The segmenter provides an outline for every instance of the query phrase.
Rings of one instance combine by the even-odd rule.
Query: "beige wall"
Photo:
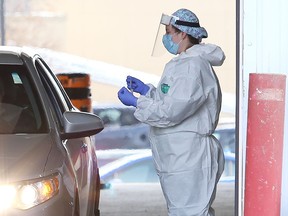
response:
[[[235,1],[227,0],[204,0],[200,1],[174,0],[148,0],[144,1],[126,0],[119,1],[111,0],[100,1],[90,0],[67,0],[67,19],[65,48],[63,51],[106,62],[115,64],[150,73],[161,75],[164,65],[172,56],[168,54],[162,57],[151,57],[151,54],[160,18],[162,12],[169,14],[180,8],[188,8],[195,12],[200,20],[200,24],[207,29],[209,36],[204,42],[218,44],[225,52],[227,57],[223,66],[219,68],[215,68],[218,74],[223,91],[233,93],[235,92],[235,52],[236,42],[235,25],[236,21],[235,16]],[[99,95],[93,96],[98,100],[107,100],[107,97],[114,101],[117,89],[111,89],[111,93],[107,92],[103,98]],[[96,84],[93,85],[97,88],[101,87]]]
[[[120,1],[110,0],[101,1],[97,0],[60,0],[56,1],[50,0],[11,0],[6,2],[9,12],[7,15],[7,41],[14,45],[27,45],[44,47],[114,64],[119,65],[141,71],[161,75],[164,65],[172,56],[168,54],[161,57],[151,57],[152,50],[162,12],[169,14],[180,8],[187,8],[195,12],[200,20],[200,24],[207,29],[209,36],[204,42],[218,44],[225,52],[227,57],[223,66],[219,68],[215,68],[219,77],[223,91],[233,93],[235,92],[235,52],[236,42],[235,25],[236,21],[235,16],[235,1],[227,0],[176,0],[148,0],[144,1],[134,0],[124,0]],[[93,99],[99,101],[118,101],[116,95],[118,88],[107,85],[105,87],[101,84],[93,83]],[[45,11],[53,12],[55,16],[50,17],[37,17],[31,13]],[[19,10],[23,16],[14,15]],[[105,94],[98,90],[105,88]]]

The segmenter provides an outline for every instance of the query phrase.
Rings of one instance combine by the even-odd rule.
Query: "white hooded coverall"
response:
[[[167,204],[169,216],[209,216],[214,215],[214,211],[211,206],[216,194],[216,186],[224,168],[224,158],[223,151],[218,141],[212,134],[216,128],[221,107],[221,91],[218,80],[212,66],[221,66],[225,58],[223,51],[215,45],[208,44],[195,45],[183,52],[166,64],[163,74],[157,88],[149,84],[150,89],[145,96],[140,96],[137,102],[137,108],[134,115],[139,120],[151,126],[150,135],[150,139],[153,157],[157,172],[159,176],[161,185]]]

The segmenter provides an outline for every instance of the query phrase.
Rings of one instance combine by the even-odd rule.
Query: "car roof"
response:
[[[109,174],[110,173],[114,170],[116,170],[124,166],[126,166],[135,161],[148,159],[152,158],[152,153],[150,149],[146,149],[141,151],[137,152],[139,153],[128,155],[107,164],[101,167],[99,170],[100,177],[102,177]]]
[[[93,109],[95,110],[100,109],[120,109],[133,110],[137,109],[135,107],[127,106],[124,105],[120,103],[95,103],[94,101],[93,105]]]
[[[97,157],[100,159],[104,159],[108,158],[117,159],[121,157],[130,155],[135,154],[144,153],[148,151],[151,151],[151,149],[109,149],[105,150],[97,150]]]
[[[137,161],[141,159],[150,158],[152,157],[152,154],[151,149],[129,150],[113,149],[115,150],[107,150],[97,151],[97,156],[99,159],[99,155],[101,159],[108,158],[113,158],[117,159],[101,167],[102,171],[102,173],[100,170],[100,176],[103,176],[107,174],[113,170],[116,169],[116,170],[123,166],[130,163],[134,161]],[[224,153],[225,159],[235,161],[235,153],[230,152],[226,152]]]
[[[36,54],[36,53],[32,48],[26,47],[8,46],[0,46],[0,64],[10,64],[23,65],[23,62],[21,58],[19,57],[23,54],[25,54],[27,56],[35,56]]]
[[[222,130],[234,130],[235,132],[235,123],[219,123],[216,128],[215,131],[216,132]]]
[[[220,118],[219,119],[218,124],[216,130],[232,129],[235,130],[235,118],[233,117],[228,117],[230,118],[224,117]]]

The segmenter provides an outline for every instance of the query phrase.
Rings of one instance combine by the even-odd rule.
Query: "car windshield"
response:
[[[43,111],[39,98],[38,94],[36,94],[35,86],[33,85],[29,76],[26,68],[22,65],[0,65],[0,134],[30,133],[42,133],[47,131],[47,123],[44,118]]]
[[[104,109],[94,108],[94,114],[98,115],[103,121],[105,125],[106,126],[110,127],[111,126],[118,126],[116,127],[123,126],[129,126],[137,124],[140,124],[140,122],[135,118],[133,114],[135,110],[136,109],[124,108],[108,108]]]

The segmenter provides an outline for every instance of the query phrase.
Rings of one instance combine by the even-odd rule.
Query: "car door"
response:
[[[95,189],[94,187],[96,181],[93,175],[93,160],[92,155],[91,142],[90,137],[82,137],[84,138],[67,139],[61,140],[63,148],[66,150],[75,178],[75,190],[77,191],[79,200],[80,215],[86,215],[90,214],[93,210],[93,206],[91,206],[93,202],[89,201],[89,191]],[[63,127],[62,120],[64,112],[74,109],[64,90],[53,73],[49,69],[42,60],[39,58],[35,60],[35,65],[40,75],[49,98],[53,107],[54,108],[58,126],[57,126],[60,133]],[[94,179],[94,181],[90,180]]]

